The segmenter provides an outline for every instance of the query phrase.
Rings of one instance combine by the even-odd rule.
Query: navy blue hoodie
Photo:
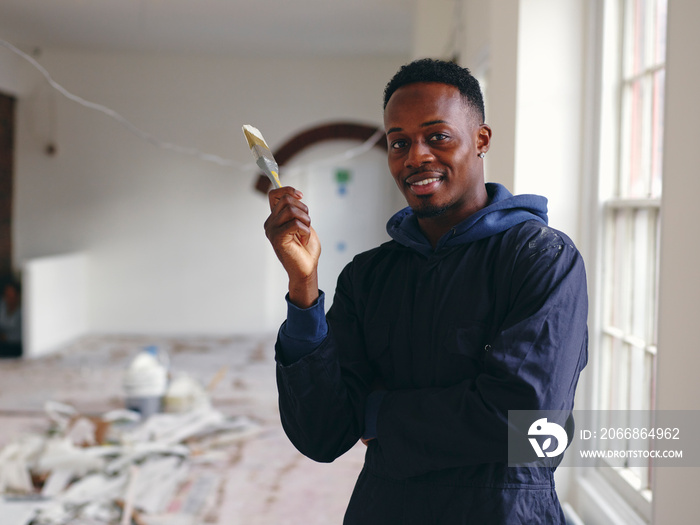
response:
[[[537,195],[523,195],[513,196],[504,186],[494,183],[487,183],[486,187],[489,198],[489,203],[486,207],[475,213],[456,226],[438,242],[435,252],[444,248],[477,241],[502,232],[520,223],[531,220],[541,221],[545,226],[548,222],[547,211],[547,199]],[[401,244],[427,256],[433,252],[432,247],[419,228],[417,220],[411,209],[407,207],[394,215],[387,224],[387,232],[395,240]]]
[[[393,240],[358,256],[341,273],[331,309],[323,321],[321,304],[306,311],[291,310],[277,343],[277,376],[282,424],[291,441],[303,453],[318,461],[331,461],[352,447],[361,435],[371,438],[362,470],[345,517],[345,523],[379,524],[474,523],[563,523],[563,517],[553,484],[553,468],[507,467],[507,410],[571,410],[579,374],[587,362],[587,305],[585,272],[581,257],[568,237],[546,225],[546,199],[536,196],[513,196],[501,185],[487,184],[490,204],[443,235],[434,250],[421,231],[410,209],[402,210],[386,226]]]

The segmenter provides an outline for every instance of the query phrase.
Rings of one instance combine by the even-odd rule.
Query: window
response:
[[[663,116],[667,0],[606,0],[603,88],[608,90],[609,103],[603,103],[602,123],[610,129],[601,129],[601,141],[609,142],[601,147],[600,192],[603,214],[599,270],[597,324],[599,332],[594,349],[598,364],[593,408],[601,410],[621,410],[628,414],[647,414],[654,409],[655,388],[657,296],[660,199],[662,190]],[[630,466],[620,459],[599,469],[601,475],[614,485],[635,509],[648,519],[651,513],[653,467],[649,464]],[[624,442],[628,450],[645,449],[648,442]],[[654,424],[652,421],[634,421],[634,426]]]

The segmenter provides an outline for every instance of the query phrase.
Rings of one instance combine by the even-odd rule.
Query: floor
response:
[[[208,393],[214,408],[227,416],[246,416],[252,423],[253,431],[217,449],[208,461],[199,461],[183,480],[191,489],[193,481],[206,479],[205,492],[210,495],[208,504],[197,513],[185,515],[177,505],[171,505],[166,513],[152,514],[141,513],[137,522],[146,525],[244,524],[249,525],[322,525],[340,523],[355,480],[362,466],[364,447],[360,444],[331,464],[317,464],[299,454],[287,440],[279,422],[274,375],[273,335],[222,338],[160,338],[140,336],[91,336],[83,338],[54,355],[34,360],[0,360],[0,449],[24,435],[45,435],[50,424],[43,407],[47,401],[56,401],[73,406],[82,414],[97,415],[125,406],[122,382],[125,369],[139,350],[147,345],[156,345],[170,356],[170,372],[187,374],[210,389]],[[27,520],[20,518],[8,523],[4,517],[3,525],[27,525]],[[86,524],[100,521],[80,521]]]

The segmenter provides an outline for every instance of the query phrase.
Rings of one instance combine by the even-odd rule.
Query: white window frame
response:
[[[617,186],[621,171],[628,168],[622,162],[621,140],[623,113],[621,92],[623,84],[623,48],[624,0],[596,0],[589,3],[588,36],[586,71],[587,114],[584,123],[587,139],[584,148],[586,163],[584,168],[589,184],[585,185],[584,199],[588,202],[588,213],[589,278],[591,294],[590,339],[590,363],[586,379],[582,407],[590,409],[616,408],[606,396],[602,383],[612,378],[604,362],[603,348],[606,341],[615,340],[631,349],[635,348],[637,373],[644,373],[644,359],[638,356],[656,356],[655,338],[657,307],[653,313],[636,311],[645,315],[647,330],[640,335],[633,328],[611,326],[605,299],[615,276],[605,272],[610,263],[610,239],[606,231],[616,213],[629,216],[650,214],[646,226],[637,237],[637,243],[657,246],[641,263],[636,279],[631,274],[616,276],[627,282],[622,285],[629,292],[643,285],[638,279],[645,278],[655,282],[649,300],[654,303],[658,294],[658,216],[661,204],[659,186],[655,195],[624,198],[624,189]],[[597,468],[577,468],[576,510],[590,523],[644,524],[652,521],[651,472],[645,469],[628,469],[623,466],[601,466]],[[628,406],[631,410],[653,410],[654,392],[639,392],[640,382],[631,382],[627,386],[628,399],[645,399],[643,403]],[[641,74],[650,74],[658,69],[655,65]],[[644,172],[645,181],[650,180],[649,172]]]

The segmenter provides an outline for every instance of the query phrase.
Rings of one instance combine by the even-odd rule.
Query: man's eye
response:
[[[404,140],[397,140],[391,143],[391,148],[394,149],[400,149],[406,146],[406,141]]]
[[[440,133],[436,133],[431,136],[431,141],[442,141],[447,139],[448,138],[447,135]]]

